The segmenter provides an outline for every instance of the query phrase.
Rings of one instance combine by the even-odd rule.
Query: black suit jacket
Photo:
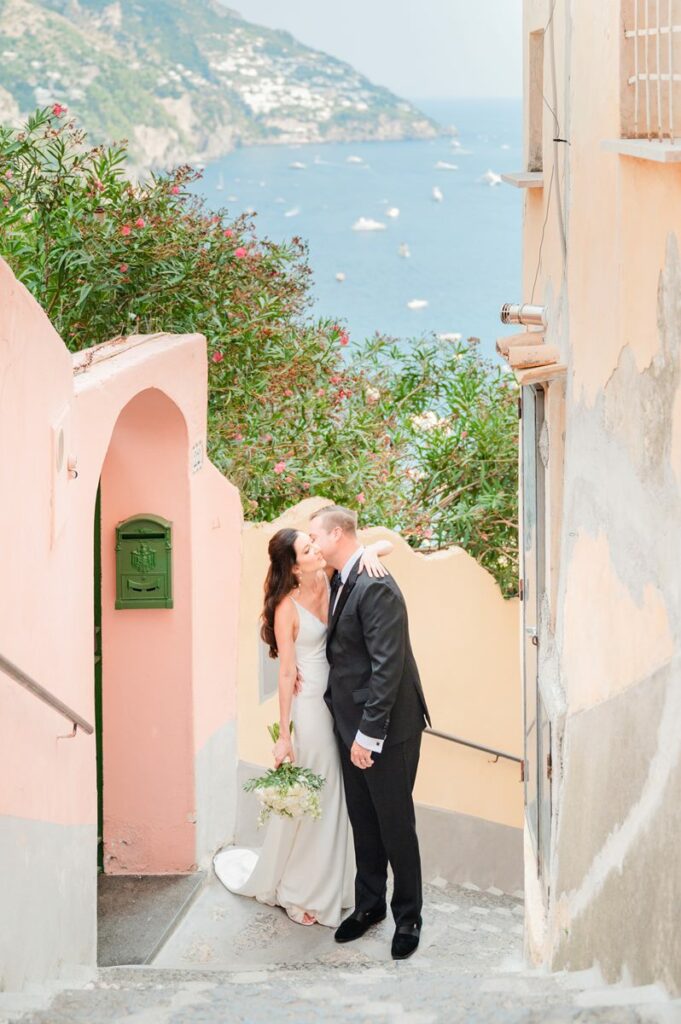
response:
[[[359,573],[359,564],[355,563],[330,618],[327,641],[327,654],[330,670],[325,700],[333,716],[337,732],[347,747],[351,746],[358,730],[370,737],[384,740],[384,746],[402,742],[422,730],[430,719],[409,637],[407,610],[401,591],[392,577],[372,578],[365,572]]]

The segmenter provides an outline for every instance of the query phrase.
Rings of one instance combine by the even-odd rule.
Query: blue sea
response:
[[[227,207],[231,213],[255,210],[257,231],[276,240],[299,235],[309,243],[315,313],[345,321],[356,342],[378,331],[407,341],[429,331],[480,337],[482,352],[492,355],[496,338],[509,330],[498,322],[501,303],[521,300],[520,283],[522,193],[506,184],[490,184],[484,176],[522,168],[522,117],[520,100],[422,101],[418,105],[444,126],[455,125],[458,135],[426,141],[331,144],[290,147],[264,146],[239,149],[207,167],[196,187],[214,208]],[[360,217],[386,226],[383,230],[352,230]],[[441,201],[434,199],[433,189],[440,189]],[[409,308],[414,299],[420,308]]]

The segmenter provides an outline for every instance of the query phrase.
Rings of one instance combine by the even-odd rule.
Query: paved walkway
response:
[[[427,887],[424,928],[419,952],[408,961],[396,963],[390,959],[391,924],[385,922],[356,943],[338,946],[328,928],[295,926],[282,912],[227,893],[213,877],[151,967],[102,969],[98,981],[57,995],[48,1009],[7,1019],[33,1024],[213,1024],[224,1021],[257,1024],[340,1022],[351,1024],[560,1024],[567,1022],[603,1022],[609,1024],[674,1024],[681,1021],[681,1001],[671,1002],[654,986],[641,990],[599,986],[593,974],[551,975],[525,969],[522,959],[522,901],[517,898],[435,882]]]

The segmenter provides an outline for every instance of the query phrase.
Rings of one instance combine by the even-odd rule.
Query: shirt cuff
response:
[[[367,736],[360,731],[358,731],[355,738],[355,742],[366,749],[373,751],[377,753],[381,753],[383,748],[384,739],[379,739]]]

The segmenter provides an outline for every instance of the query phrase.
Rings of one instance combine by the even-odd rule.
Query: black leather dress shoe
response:
[[[421,919],[411,924],[405,924],[397,927],[393,938],[391,952],[393,959],[398,960],[406,959],[414,953],[419,945],[421,925]]]
[[[340,943],[343,943],[356,940],[363,935],[371,926],[384,920],[386,916],[386,911],[385,907],[379,907],[369,911],[358,911],[353,913],[341,923],[335,933],[335,940]]]

